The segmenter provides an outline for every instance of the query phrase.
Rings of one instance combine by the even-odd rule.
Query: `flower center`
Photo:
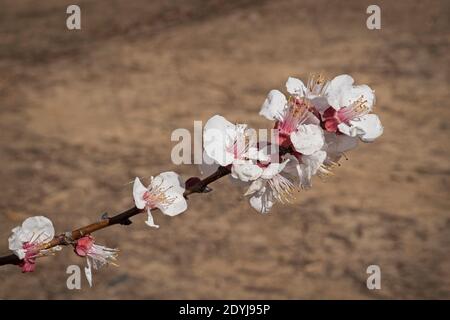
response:
[[[336,118],[341,122],[348,124],[349,121],[362,116],[368,113],[369,109],[366,105],[367,101],[361,97],[350,106],[341,108],[337,111]]]
[[[165,206],[169,205],[173,203],[175,199],[174,197],[171,197],[166,194],[168,190],[172,188],[172,186],[165,188],[161,187],[161,186],[163,182],[161,181],[162,182],[158,185],[153,185],[151,182],[151,186],[148,191],[146,191],[143,195],[143,200],[146,201],[147,205],[150,209],[154,209],[155,208],[159,205]]]
[[[297,127],[307,120],[308,116],[309,107],[309,101],[305,98],[294,97],[290,97],[288,103],[289,106],[282,120],[275,123],[275,129],[279,129],[279,134],[282,138],[288,136],[297,129]]]

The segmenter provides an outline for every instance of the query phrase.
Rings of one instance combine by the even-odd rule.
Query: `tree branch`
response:
[[[56,236],[49,242],[43,245],[40,249],[48,249],[60,245],[68,245],[84,236],[116,224],[127,225],[131,224],[130,218],[145,211],[134,207],[133,207],[111,217],[107,217],[99,221],[67,233]],[[208,185],[213,182],[229,174],[231,170],[227,167],[219,167],[216,172],[201,180],[199,178],[197,182],[190,186],[187,185],[184,194],[185,198],[194,193],[201,193],[206,192]],[[0,257],[0,266],[9,264],[16,265],[20,264],[22,260],[13,254]]]

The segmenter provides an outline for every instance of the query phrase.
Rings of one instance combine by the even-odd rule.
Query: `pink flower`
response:
[[[25,252],[25,256],[22,261],[19,265],[22,269],[23,274],[24,273],[29,272],[33,272],[35,269],[36,258],[38,253],[40,251],[36,249],[36,245],[26,242],[22,247]]]
[[[74,250],[77,255],[82,257],[86,257],[87,266],[85,269],[85,274],[90,285],[92,288],[92,267],[97,270],[104,266],[110,264],[117,266],[114,262],[118,254],[118,250],[95,244],[95,241],[93,237],[88,235],[77,240],[75,246]]]
[[[92,236],[86,236],[79,239],[76,244],[75,250],[76,254],[82,257],[85,257],[92,248],[92,247],[94,244],[94,240]]]
[[[88,265],[90,261],[94,265],[94,269],[98,269],[107,264],[113,264],[118,254],[118,250],[95,244],[95,241],[93,237],[88,235],[77,240],[75,247],[75,253],[80,256],[88,258]]]

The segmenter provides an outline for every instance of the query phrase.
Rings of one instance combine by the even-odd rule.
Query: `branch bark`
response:
[[[134,207],[133,207],[111,217],[106,218],[94,223],[54,237],[53,240],[43,245],[41,249],[48,249],[60,245],[68,245],[84,236],[94,232],[117,224],[126,225],[132,224],[130,218],[145,211]],[[231,170],[227,167],[219,167],[216,172],[192,185],[186,188],[184,195],[185,198],[194,193],[204,193],[209,184],[229,174]],[[0,257],[0,266],[11,264],[16,265],[20,264],[22,260],[13,254]]]

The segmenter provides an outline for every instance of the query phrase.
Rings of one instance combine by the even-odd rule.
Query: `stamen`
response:
[[[162,185],[164,181],[163,180],[157,185],[153,185],[153,181],[154,181],[153,177],[152,177],[149,189],[148,190],[143,196],[143,200],[147,202],[147,206],[152,209],[159,205],[166,206],[172,204],[175,200],[177,198],[173,197],[167,196],[167,191],[174,187],[170,186],[166,188],[162,188],[161,185]]]
[[[366,104],[368,100],[363,100],[362,96],[359,98],[351,105],[350,106],[341,108],[338,112],[338,118],[341,122],[348,123],[349,121],[362,116],[368,114],[370,111]]]
[[[336,175],[331,171],[336,165],[335,163],[331,164],[321,164],[317,172],[317,174],[322,180],[326,180],[332,176]]]
[[[279,123],[278,128],[281,134],[289,134],[297,129],[297,127],[305,122],[308,118],[308,113],[311,108],[309,102],[306,98],[298,98],[290,97],[288,104],[289,106],[284,116],[282,121]]]
[[[269,180],[269,185],[273,191],[274,196],[279,202],[284,203],[289,203],[295,198],[294,193],[297,191],[299,191],[297,186],[294,185],[290,180],[279,174],[278,174]]]
[[[329,80],[321,73],[311,73],[308,79],[307,87],[308,89],[312,94],[320,96],[324,94],[326,90],[329,85]]]

